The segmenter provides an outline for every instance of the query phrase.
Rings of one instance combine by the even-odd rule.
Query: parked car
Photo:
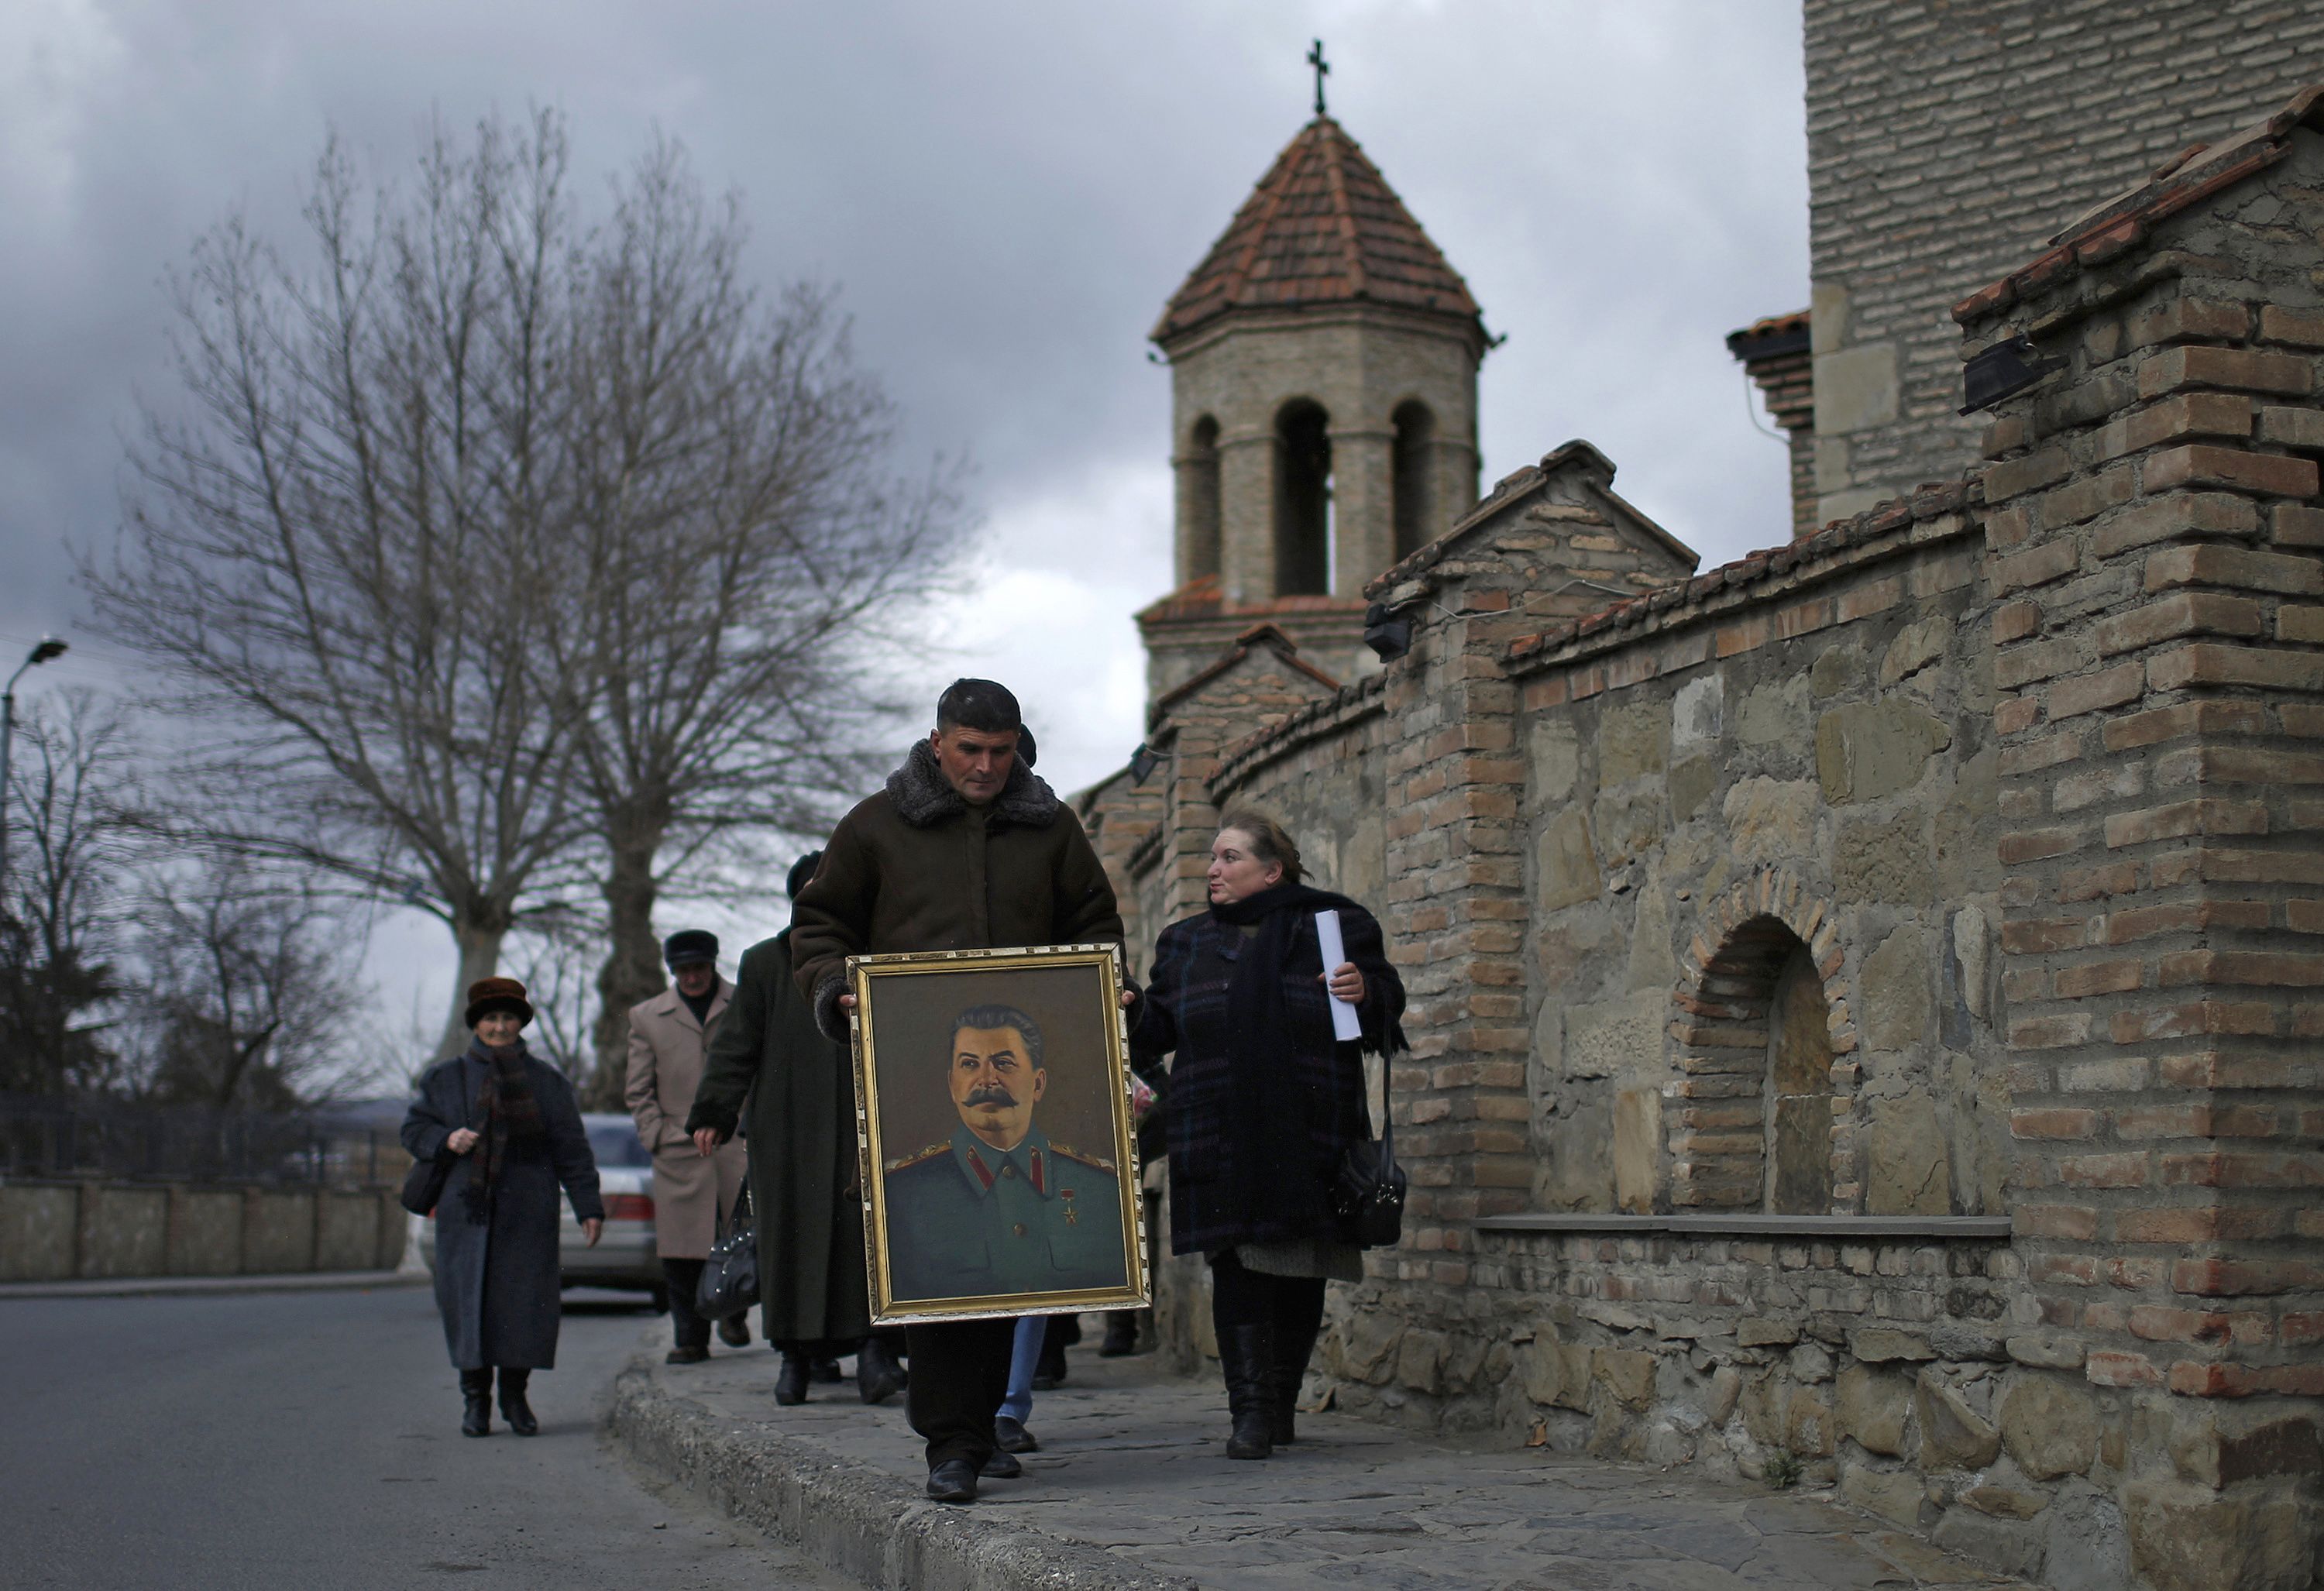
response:
[[[650,1154],[645,1149],[630,1116],[612,1113],[584,1113],[583,1121],[598,1169],[606,1222],[597,1246],[587,1246],[569,1204],[560,1200],[559,1258],[563,1285],[649,1292],[658,1311],[668,1308],[667,1293],[655,1246]],[[421,1259],[432,1274],[435,1265],[435,1224],[433,1216],[421,1224],[419,1244]]]

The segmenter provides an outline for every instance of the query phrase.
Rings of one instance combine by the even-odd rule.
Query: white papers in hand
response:
[[[1316,927],[1327,985],[1332,972],[1347,961],[1339,919],[1335,910],[1327,908],[1315,913]],[[1335,1037],[1342,1042],[1360,1038],[1360,1022],[1354,1004],[1333,996],[1331,1005]]]

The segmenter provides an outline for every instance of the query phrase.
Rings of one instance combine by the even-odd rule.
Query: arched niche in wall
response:
[[[1331,588],[1332,547],[1332,454],[1327,410],[1311,400],[1300,399],[1286,404],[1277,416],[1276,435],[1277,461],[1274,522],[1277,595],[1329,594]]]
[[[1841,958],[1821,903],[1787,870],[1763,870],[1709,904],[1674,998],[1673,1031],[1680,1076],[1665,1113],[1674,1207],[1790,1214],[1834,1214],[1835,1061],[1856,1047],[1837,981]]]
[[[1434,501],[1434,461],[1436,424],[1432,411],[1423,403],[1414,399],[1399,405],[1391,417],[1394,437],[1391,469],[1394,541],[1394,556],[1398,561],[1433,539],[1435,528],[1432,523]]]
[[[1218,420],[1207,414],[1199,418],[1191,428],[1182,463],[1181,490],[1185,493],[1186,579],[1220,574],[1222,520]]]

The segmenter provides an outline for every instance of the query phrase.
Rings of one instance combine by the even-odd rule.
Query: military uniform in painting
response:
[[[888,1163],[883,1178],[890,1281],[896,1299],[900,1301],[1121,1287],[1127,1283],[1118,1178],[1112,1163],[1051,1141],[1036,1127],[1008,1152],[982,1141],[964,1123],[947,1142]]]

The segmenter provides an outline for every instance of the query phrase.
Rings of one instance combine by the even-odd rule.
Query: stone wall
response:
[[[1956,479],[1977,461],[1978,424],[1960,418],[1958,336],[1945,312],[1954,301],[2014,267],[2072,216],[2143,180],[2163,160],[2265,114],[2303,83],[2324,78],[2324,4],[2301,0],[1808,0],[1804,7],[1819,524],[1932,482]]]
[[[1764,1208],[1773,1013],[1763,989],[1789,952],[1814,962],[1803,1007],[1812,1010],[1826,1074],[1800,1088],[1814,1131],[1790,1136],[1818,1192],[1792,1213],[1944,1216],[2000,1209],[2007,1169],[2006,1115],[1993,1017],[1992,940],[1998,915],[1991,682],[1975,525],[1956,493],[1911,512],[1832,528],[1792,556],[1725,571],[1714,589],[1632,616],[1635,621],[1531,647],[1515,661],[1533,921],[1526,970],[1536,1208],[1582,1210]]]
[[[392,1190],[318,1189],[272,1190],[215,1186],[18,1181],[0,1186],[0,1282],[246,1274],[394,1268],[407,1244],[407,1220]]]

